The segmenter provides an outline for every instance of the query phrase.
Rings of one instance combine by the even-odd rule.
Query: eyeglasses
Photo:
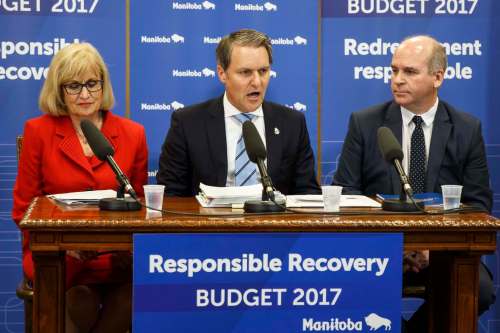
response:
[[[86,87],[89,92],[96,92],[102,90],[103,86],[103,80],[90,80],[84,83],[74,82],[62,85],[68,95],[76,95],[80,94],[84,86],[85,87]]]

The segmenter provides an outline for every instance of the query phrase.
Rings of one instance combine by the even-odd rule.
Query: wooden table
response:
[[[20,225],[30,231],[30,242],[36,269],[33,317],[33,332],[64,332],[65,250],[131,250],[133,233],[172,232],[404,232],[404,249],[409,250],[431,249],[431,253],[429,310],[430,308],[429,332],[473,333],[477,330],[478,269],[481,255],[494,252],[496,248],[496,231],[500,226],[500,220],[483,213],[475,213],[440,215],[388,215],[374,209],[366,209],[366,214],[349,216],[318,215],[309,213],[297,214],[223,216],[219,214],[232,214],[230,209],[207,209],[199,207],[194,198],[165,198],[164,209],[195,213],[202,213],[206,216],[164,214],[162,218],[147,218],[145,211],[129,212],[106,212],[93,208],[68,209],[55,204],[44,196],[34,200]],[[372,211],[379,215],[369,215]]]

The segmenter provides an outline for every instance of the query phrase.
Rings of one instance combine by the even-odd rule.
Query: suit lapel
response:
[[[440,101],[434,121],[430,145],[426,176],[426,186],[425,190],[428,192],[434,192],[435,186],[445,151],[449,135],[453,126],[450,121],[447,111],[442,103]]]
[[[284,132],[284,128],[280,118],[278,117],[277,113],[273,112],[268,104],[265,101],[262,105],[263,109],[265,128],[265,136],[267,155],[267,164],[268,172],[271,176],[272,179],[274,174],[275,175],[279,173],[279,168],[281,159],[282,151],[283,153],[282,140],[281,139],[285,133]]]
[[[400,107],[399,105],[393,102],[389,106],[387,110],[386,117],[384,121],[384,125],[390,129],[394,134],[400,145],[402,141],[402,119]],[[386,163],[388,169],[388,173],[390,176],[393,193],[400,194],[401,190],[401,185],[398,173],[392,163]]]
[[[85,170],[90,174],[92,174],[92,170],[88,161],[85,157],[79,141],[69,116],[58,117],[56,124],[56,135],[61,138],[59,145],[59,149],[61,150],[62,154],[66,156],[69,160],[73,161],[76,165]]]
[[[215,100],[213,104],[209,106],[208,114],[206,122],[207,139],[208,141],[209,155],[215,167],[216,173],[216,182],[217,186],[225,186],[227,177],[227,149],[224,112],[223,103],[223,97],[219,98],[220,99]]]

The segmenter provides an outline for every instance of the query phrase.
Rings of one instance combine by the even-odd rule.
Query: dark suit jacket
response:
[[[445,102],[440,100],[435,117],[428,160],[425,191],[441,193],[441,184],[463,184],[462,202],[475,205],[490,211],[492,206],[492,192],[489,186],[489,175],[480,121],[468,114],[460,112]],[[401,190],[399,179],[395,168],[384,160],[379,149],[377,139],[377,131],[379,127],[386,126],[392,130],[397,139],[401,142],[402,134],[402,119],[400,106],[393,102],[388,102],[352,114],[350,119],[348,132],[345,139],[338,167],[334,177],[333,183],[344,187],[344,193],[361,193],[372,197],[375,193],[392,194],[399,194]]]
[[[20,157],[17,176],[13,192],[14,203],[12,213],[13,218],[16,223],[20,221],[33,198],[42,195],[89,190],[116,189],[118,185],[115,175],[107,163],[99,160],[95,156],[88,158],[84,155],[78,138],[69,116],[54,117],[47,114],[27,121],[25,125],[22,151]],[[144,127],[130,120],[114,115],[110,112],[103,111],[103,123],[101,131],[108,139],[115,150],[114,159],[128,177],[133,187],[139,195],[143,195],[143,185],[147,183],[147,170],[148,154]],[[68,285],[75,283],[102,282],[107,281],[111,273],[111,256],[103,255],[89,262],[78,260],[67,256],[66,263],[66,277]],[[29,279],[33,279],[33,266],[29,244],[29,233],[24,230],[23,249],[23,266],[25,274]]]
[[[200,182],[213,186],[225,186],[227,175],[227,160],[223,98],[221,97],[174,112],[171,119],[171,125],[162,148],[157,177],[157,183],[166,185],[166,194],[177,196],[192,196],[198,194]],[[268,172],[276,188],[284,194],[321,193],[315,174],[314,157],[310,144],[304,116],[299,112],[274,103],[264,102],[263,109],[266,138]],[[279,129],[279,134],[275,134],[275,128]]]

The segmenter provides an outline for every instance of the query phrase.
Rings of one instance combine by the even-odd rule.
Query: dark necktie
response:
[[[425,139],[422,127],[423,119],[419,116],[414,116],[412,120],[415,124],[415,128],[412,135],[411,140],[410,165],[410,182],[414,193],[421,193],[425,191],[426,163]]]

